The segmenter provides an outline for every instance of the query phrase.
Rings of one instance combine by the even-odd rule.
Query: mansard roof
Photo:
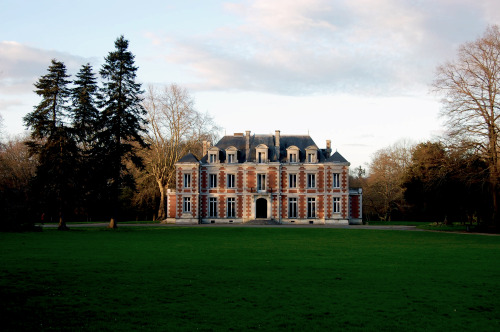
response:
[[[199,163],[199,161],[197,157],[195,156],[190,152],[189,153],[182,157],[178,162],[179,163]]]
[[[272,162],[287,162],[287,149],[291,147],[297,147],[299,150],[298,162],[305,162],[306,158],[306,149],[317,149],[319,163],[326,162],[347,162],[341,155],[337,153],[330,157],[325,149],[319,149],[317,145],[309,135],[280,135],[279,141],[280,147],[279,161],[276,151],[276,136],[271,134],[267,135],[252,134],[249,139],[250,147],[250,156],[247,160],[251,162],[256,161],[256,148],[264,145],[268,147],[268,159]],[[225,162],[226,158],[226,151],[231,148],[237,148],[237,159],[239,163],[247,162],[246,149],[246,135],[234,135],[236,136],[228,135],[225,136],[216,144],[212,148],[216,147],[220,150],[219,157],[221,163]],[[200,161],[207,164],[208,158],[206,154]]]

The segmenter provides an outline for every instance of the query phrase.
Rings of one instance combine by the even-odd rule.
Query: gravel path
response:
[[[148,224],[142,224],[118,223],[118,227],[253,227],[276,228],[327,228],[350,229],[392,230],[413,231],[424,231],[424,230],[416,228],[416,226],[392,225],[383,226],[375,225],[311,225],[307,224],[287,225],[258,225],[236,224],[198,224],[190,225],[168,224],[160,224],[156,223]],[[91,227],[99,227],[106,228],[110,223],[86,223],[84,224],[69,224],[68,228]],[[58,224],[47,224],[45,225],[40,225],[44,228],[57,228]]]

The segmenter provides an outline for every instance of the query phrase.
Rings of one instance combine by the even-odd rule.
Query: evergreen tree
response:
[[[128,49],[128,41],[121,35],[115,42],[115,50],[109,53],[100,71],[103,82],[103,87],[101,91],[101,101],[100,106],[102,107],[101,126],[99,141],[106,154],[104,169],[108,170],[109,194],[112,200],[112,214],[109,228],[115,228],[118,209],[119,198],[122,188],[123,181],[122,175],[127,173],[124,161],[128,159],[139,165],[141,161],[135,150],[135,146],[146,146],[140,134],[144,132],[145,118],[145,111],[141,104],[142,98],[141,84],[135,82],[137,68],[134,64],[134,56]]]
[[[67,78],[71,77],[66,74],[66,66],[62,63],[53,58],[51,64],[48,69],[48,74],[43,76],[34,84],[36,88],[35,93],[42,97],[42,101],[35,107],[33,112],[27,114],[24,118],[25,126],[32,128],[31,137],[34,139],[43,139],[55,134],[58,126],[62,126],[64,117],[68,109],[67,104],[70,92],[68,86],[70,82]]]
[[[98,87],[95,75],[90,64],[87,64],[82,66],[74,81],[74,86],[71,90],[72,108],[71,116],[72,118],[72,131],[79,148],[78,152],[79,158],[78,162],[79,166],[78,184],[76,186],[79,192],[79,203],[82,208],[81,212],[87,215],[87,219],[90,214],[99,209],[99,205],[104,203],[102,199],[105,180],[101,175],[102,173],[98,167],[101,157],[97,148],[97,134],[99,131],[99,120],[100,114],[97,104],[98,100]]]
[[[72,108],[72,125],[75,138],[83,150],[87,152],[91,150],[92,146],[95,141],[95,136],[98,130],[99,116],[99,111],[97,105],[97,96],[98,88],[96,79],[90,64],[86,64],[81,67],[80,71],[76,75],[76,79],[74,82],[74,86],[71,90]]]
[[[64,216],[70,205],[70,199],[74,193],[73,179],[75,170],[76,146],[69,129],[65,124],[68,108],[68,101],[70,94],[69,83],[65,65],[61,62],[53,59],[47,74],[41,77],[35,84],[37,94],[42,97],[42,101],[34,107],[34,111],[26,115],[24,119],[25,125],[32,129],[29,145],[32,153],[39,154],[39,164],[34,184],[40,196],[39,202],[43,208],[42,212],[55,213],[59,218],[59,229],[67,229]]]

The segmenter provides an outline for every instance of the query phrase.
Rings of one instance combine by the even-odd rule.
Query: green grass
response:
[[[0,233],[0,285],[2,330],[182,330],[186,331],[201,330],[370,330],[374,331],[455,330],[500,331],[500,237],[446,233],[304,228],[217,228],[201,227],[123,228],[116,230],[90,229],[73,229],[67,233],[49,229],[39,233]]]
[[[367,224],[370,225],[392,225],[415,226],[427,225],[429,224],[428,222],[408,221],[368,221]]]

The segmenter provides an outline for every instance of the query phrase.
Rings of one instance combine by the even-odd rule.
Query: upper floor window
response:
[[[307,187],[310,188],[315,188],[316,186],[316,174],[308,173],[307,176]]]
[[[228,174],[227,177],[227,188],[234,188],[235,186],[235,174]]]
[[[217,161],[217,157],[216,153],[210,153],[209,156],[209,163],[216,163]]]
[[[231,153],[227,155],[228,159],[227,157],[227,162],[230,163],[234,163],[236,159],[235,156],[235,154]]]
[[[217,174],[209,174],[209,188],[216,188],[217,186]]]
[[[257,189],[258,191],[262,191],[266,190],[266,175],[264,174],[258,174],[257,177]]]
[[[333,173],[332,176],[332,187],[335,188],[340,188],[340,174],[338,173]]]
[[[191,186],[191,174],[184,174],[184,188],[190,188]]]
[[[289,174],[289,188],[296,188],[297,186],[297,175],[295,174]]]

